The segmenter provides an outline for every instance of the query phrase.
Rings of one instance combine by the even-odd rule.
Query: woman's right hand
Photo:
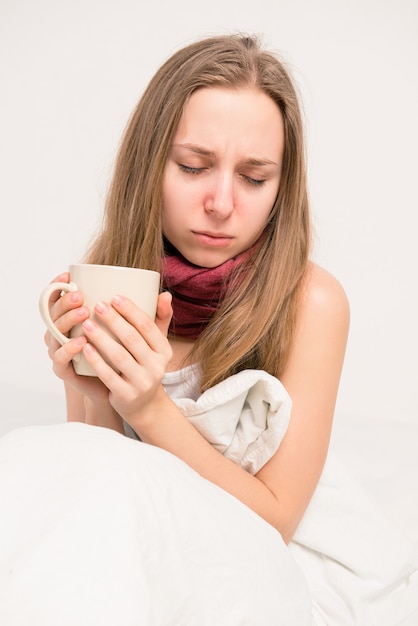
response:
[[[48,348],[48,355],[52,361],[54,373],[67,384],[73,387],[84,396],[92,400],[108,402],[109,391],[98,378],[76,374],[72,364],[72,359],[78,354],[82,352],[84,346],[87,342],[85,336],[77,337],[62,345],[53,337],[48,329],[43,337]],[[67,336],[75,325],[82,323],[90,316],[89,308],[83,305],[85,296],[79,291],[66,293],[61,295],[58,291],[51,296],[49,305],[51,317],[54,323],[61,332]],[[69,282],[70,278],[69,273],[67,272],[56,277],[52,282]]]

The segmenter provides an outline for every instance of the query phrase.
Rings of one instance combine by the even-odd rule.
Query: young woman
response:
[[[337,280],[309,260],[310,230],[302,124],[296,93],[285,67],[272,55],[260,49],[253,38],[236,36],[207,39],[191,45],[173,55],[156,74],[134,112],[122,142],[106,209],[104,226],[88,255],[87,262],[142,267],[162,271],[164,292],[161,296],[155,325],[123,297],[95,307],[100,320],[120,339],[122,346],[89,321],[82,294],[68,294],[54,303],[51,313],[61,331],[67,333],[74,324],[84,321],[85,338],[60,346],[47,334],[46,339],[56,374],[65,381],[68,401],[68,419],[114,428],[122,432],[124,420],[143,441],[172,452],[205,477],[238,498],[275,527],[287,543],[291,539],[317,484],[326,456],[347,336],[349,312],[346,296]],[[279,450],[254,477],[220,455],[190,424],[165,391],[163,376],[191,364],[200,367],[200,390],[207,389],[242,369],[259,369],[279,378],[292,398],[293,408],[289,428]],[[70,360],[83,349],[99,380],[76,377]],[[100,358],[95,346],[119,366],[119,376]]]
[[[310,260],[310,225],[301,116],[296,92],[284,65],[250,36],[211,37],[186,46],[166,61],[151,81],[132,116],[121,144],[105,211],[103,227],[85,258],[88,263],[141,267],[162,272],[162,287],[155,322],[121,294],[94,307],[101,326],[91,320],[81,292],[59,295],[51,301],[51,315],[62,333],[83,322],[85,335],[60,346],[48,332],[45,337],[55,373],[65,382],[69,424],[8,437],[0,458],[21,456],[24,504],[12,499],[10,521],[29,514],[30,526],[14,526],[0,569],[0,622],[9,624],[140,624],[168,626],[309,625],[394,624],[393,615],[401,616],[398,589],[410,588],[406,579],[396,580],[382,562],[383,549],[374,541],[377,524],[366,503],[333,466],[330,483],[317,486],[325,463],[349,326],[348,298],[337,280]],[[82,350],[98,377],[76,376],[71,360]],[[352,506],[366,516],[369,524],[353,524]],[[399,559],[412,572],[404,547],[397,543]],[[350,534],[360,543],[342,559]],[[412,614],[410,599],[402,595],[403,614]],[[315,491],[313,511],[304,514]]]

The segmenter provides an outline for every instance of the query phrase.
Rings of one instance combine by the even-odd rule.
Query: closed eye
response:
[[[264,184],[266,180],[262,179],[257,179],[244,175],[241,177],[251,185],[256,186],[260,186]]]
[[[179,167],[183,172],[196,175],[200,173],[206,169],[206,168],[201,167],[201,168],[189,166],[179,163]]]
[[[178,165],[181,171],[185,172],[187,174],[197,175],[208,169],[207,167],[195,167],[186,165],[180,162]],[[252,186],[262,186],[266,182],[265,179],[258,179],[242,174],[241,177]]]

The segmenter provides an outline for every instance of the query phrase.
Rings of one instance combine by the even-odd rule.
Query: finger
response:
[[[55,325],[62,334],[66,335],[76,326],[83,323],[90,316],[90,312],[89,308],[83,306],[69,311],[54,320]]]
[[[134,345],[140,342],[145,346],[145,342],[135,329],[124,320],[118,316],[125,325],[130,328],[129,334],[128,345],[122,344],[109,334],[108,330],[103,328],[100,324],[91,319],[86,320],[83,325],[83,330],[89,342],[95,349],[95,352],[87,348],[87,352],[94,358],[93,366],[95,369],[102,360],[106,362],[104,359],[111,363],[117,372],[122,372],[125,377],[130,377],[135,376],[135,368],[138,364],[138,346]],[[99,376],[106,375],[106,368],[97,371]],[[109,382],[107,375],[102,381],[107,385]],[[117,316],[114,310],[112,316]]]
[[[160,380],[155,378],[147,368],[143,368],[135,363],[132,369],[133,375],[118,372],[105,361],[95,346],[90,343],[86,343],[83,349],[84,356],[96,373],[98,378],[109,391],[109,400],[111,404],[122,417],[127,413],[134,411],[136,406],[141,405],[151,393],[155,393],[155,389],[160,385]],[[127,355],[126,362],[133,361],[132,357],[124,350]]]
[[[156,322],[134,304],[130,299],[119,296],[112,298],[111,306],[105,305],[105,311],[96,304],[95,311],[96,313],[112,331],[126,347],[130,350],[131,342],[135,342],[135,337],[130,326],[139,333],[141,337],[152,350],[161,354],[165,354],[170,348],[165,335],[161,331]],[[162,302],[163,310],[167,303],[163,298]],[[128,326],[122,323],[124,319],[128,322]],[[114,316],[115,310],[120,316]],[[142,346],[142,342],[138,342],[138,347]]]
[[[81,352],[87,341],[84,336],[80,336],[71,340],[62,346],[61,346],[52,354],[53,369],[57,376],[61,378],[68,378],[68,376],[76,376],[75,372],[72,366],[72,359]],[[68,373],[70,369],[72,373]]]
[[[60,348],[62,344],[59,343],[50,332],[51,331],[47,330],[44,335],[44,341],[48,349],[48,356],[52,359],[55,352]]]
[[[52,336],[48,329],[44,334],[44,338],[43,336],[44,342],[48,348],[49,348],[52,342]]]
[[[165,372],[167,364],[172,355],[171,348],[168,340],[164,337],[151,319],[140,310],[136,309],[143,324],[139,330],[119,314],[110,306],[104,303],[98,303],[95,308],[96,315],[100,318],[100,324],[92,319],[86,320],[83,325],[83,330],[89,341],[105,359],[114,366],[115,370],[120,373],[124,379],[134,382],[136,386],[144,384],[147,389],[150,381],[161,380]],[[150,345],[150,340],[145,338],[141,333],[158,335],[157,346]],[[108,378],[101,378],[108,373],[100,371],[99,375],[105,385],[111,387]],[[128,306],[135,306],[130,302]],[[109,329],[113,336],[108,333]],[[103,327],[102,322],[107,326]]]
[[[68,311],[82,306],[84,302],[84,298],[83,294],[79,291],[71,292],[63,294],[58,290],[51,295],[50,300],[50,311],[52,319],[55,320],[62,316]]]
[[[57,282],[65,282],[69,283],[70,279],[70,275],[69,272],[64,272],[55,277],[54,279],[50,281],[51,284]]]
[[[109,390],[114,389],[116,385],[123,386],[126,385],[121,377],[110,364],[106,362],[102,355],[93,344],[87,342],[83,347],[83,353],[87,361],[96,373],[98,377]]]
[[[169,327],[173,313],[172,304],[172,295],[168,292],[164,292],[159,295],[157,309],[156,318],[155,322],[157,326],[160,330],[163,335],[167,337]]]

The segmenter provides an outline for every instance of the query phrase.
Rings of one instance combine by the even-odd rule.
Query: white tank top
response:
[[[193,364],[176,371],[166,373],[162,380],[162,385],[171,399],[188,398],[196,401],[201,394],[200,389],[200,384],[201,376],[199,364]]]

